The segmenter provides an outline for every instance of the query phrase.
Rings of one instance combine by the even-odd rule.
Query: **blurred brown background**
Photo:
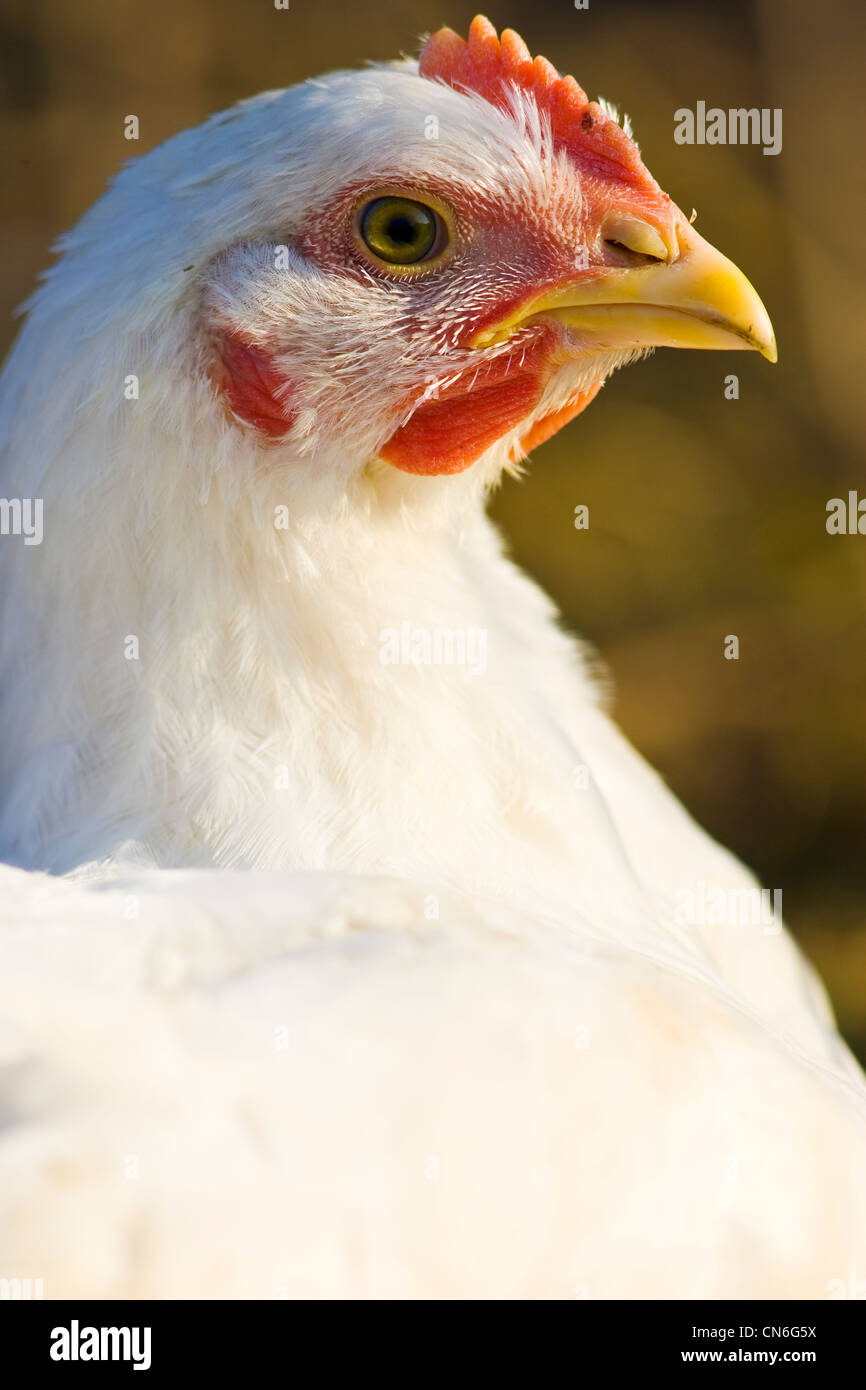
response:
[[[494,507],[518,557],[556,597],[569,623],[599,647],[616,681],[616,714],[629,735],[702,822],[757,870],[767,887],[782,888],[787,918],[826,977],[845,1033],[866,1057],[866,730],[862,713],[866,688],[866,537],[827,536],[825,502],[856,487],[864,494],[866,276],[861,242],[866,218],[862,127],[866,66],[858,0],[724,0],[698,6],[688,0],[595,0],[582,12],[569,0],[497,0],[485,9],[495,25],[517,27],[531,48],[630,112],[649,168],[685,211],[698,208],[698,229],[747,271],[771,310],[780,346],[780,364],[772,368],[755,355],[663,352],[614,378],[590,410],[536,455],[528,482],[506,484]],[[445,22],[464,32],[476,7],[461,0],[381,0],[371,7],[342,0],[292,0],[287,12],[264,0],[83,0],[79,5],[2,0],[0,15],[5,206],[0,267],[0,333],[4,350],[14,333],[11,311],[29,293],[55,236],[79,217],[122,161],[243,96],[334,68],[416,51],[418,35]],[[759,147],[676,146],[673,111],[700,101],[712,105],[783,108],[783,152],[765,157]],[[122,138],[124,115],[139,115],[142,140],[134,147]],[[572,511],[579,502],[590,506],[590,531],[575,531]],[[723,378],[732,371],[740,378],[740,400],[724,399]],[[723,638],[740,636],[740,661],[723,660]]]

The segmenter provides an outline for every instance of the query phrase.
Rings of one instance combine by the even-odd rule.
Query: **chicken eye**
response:
[[[442,220],[433,209],[412,199],[394,196],[376,198],[362,209],[358,226],[361,238],[368,249],[381,260],[393,265],[412,265],[427,260],[444,246],[447,236]]]

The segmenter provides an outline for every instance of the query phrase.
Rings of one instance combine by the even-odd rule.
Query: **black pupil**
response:
[[[436,242],[436,225],[434,214],[424,205],[404,198],[386,197],[372,201],[363,212],[359,231],[368,248],[387,262],[398,265],[408,265],[427,258]]]
[[[409,246],[415,241],[417,233],[421,230],[420,224],[405,216],[394,216],[388,222],[386,232],[389,239],[394,243],[401,246]]]

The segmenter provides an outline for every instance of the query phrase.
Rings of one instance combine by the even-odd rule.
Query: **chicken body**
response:
[[[549,601],[507,559],[483,508],[489,489],[533,443],[586,404],[610,372],[657,342],[775,349],[760,301],[721,257],[735,305],[683,326],[670,304],[695,303],[692,264],[711,254],[647,173],[614,119],[477,23],[468,50],[438,35],[423,58],[267,94],[182,135],[128,169],[74,231],[39,294],[2,380],[3,494],[44,500],[43,545],[4,545],[0,777],[5,986],[11,1058],[36,1057],[9,1085],[16,1124],[0,1152],[6,1201],[2,1264],[37,1262],[61,1293],[421,1296],[823,1296],[829,1282],[866,1263],[866,1092],[814,978],[780,923],[690,920],[683,899],[757,893],[752,876],[700,831],[609,721],[583,648],[561,632]],[[358,238],[374,201],[423,196],[450,236],[450,260],[394,269],[371,260]],[[86,1260],[70,1235],[81,1222],[92,1235]],[[123,1177],[122,1154],[140,1159],[133,1186]],[[233,1260],[214,1259],[230,1225]]]

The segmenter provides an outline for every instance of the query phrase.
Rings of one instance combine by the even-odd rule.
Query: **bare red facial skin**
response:
[[[460,378],[434,398],[421,404],[379,451],[385,461],[409,473],[420,475],[454,474],[466,470],[497,441],[527,418],[539,404],[549,373],[568,359],[559,326],[549,322],[535,324],[531,338],[523,334],[510,353],[503,354]],[[590,403],[602,385],[602,380],[574,395],[562,408],[534,422],[512,452],[513,461],[525,457],[528,452],[545,441]]]
[[[560,336],[559,328],[548,324],[537,325],[530,339],[525,336],[512,350],[469,370],[435,397],[419,405],[405,425],[401,426],[379,451],[385,461],[407,472],[420,475],[452,474],[464,471],[534,410],[542,396],[553,353]]]
[[[544,443],[591,403],[601,388],[604,381],[600,380],[585,390],[577,393],[559,410],[537,420],[526,434],[521,438],[519,451],[514,456],[514,461],[526,456],[535,448]]]
[[[493,444],[529,414],[537,404],[543,388],[543,378],[539,372],[527,372],[474,388],[450,401],[447,394],[418,408],[408,423],[396,432],[380,452],[382,459],[404,471],[418,475],[454,474],[466,470]],[[543,443],[584,409],[596,395],[603,384],[599,382],[573,396],[564,407],[536,421],[512,452],[512,462],[522,459],[534,448]]]
[[[396,432],[379,452],[384,460],[406,472],[422,475],[452,474],[462,472],[472,464],[494,443],[529,414],[540,398],[543,382],[539,372],[524,372],[469,388],[459,382],[436,399],[426,402],[417,408],[409,421]]]
[[[507,371],[507,359],[501,357],[488,368],[489,381],[468,385],[458,381],[434,400],[425,401],[379,452],[380,457],[405,473],[424,474],[461,473],[536,408],[545,384],[544,368],[536,364],[523,371]],[[572,396],[562,407],[534,422],[512,452],[512,461],[521,460],[581,413],[602,389],[602,380]],[[532,356],[542,357],[549,348],[549,333],[540,334]]]
[[[217,360],[212,371],[212,379],[223,392],[232,411],[238,417],[272,439],[283,437],[292,426],[295,416],[290,405],[286,379],[274,366],[269,354],[235,334],[227,333],[219,338]]]

